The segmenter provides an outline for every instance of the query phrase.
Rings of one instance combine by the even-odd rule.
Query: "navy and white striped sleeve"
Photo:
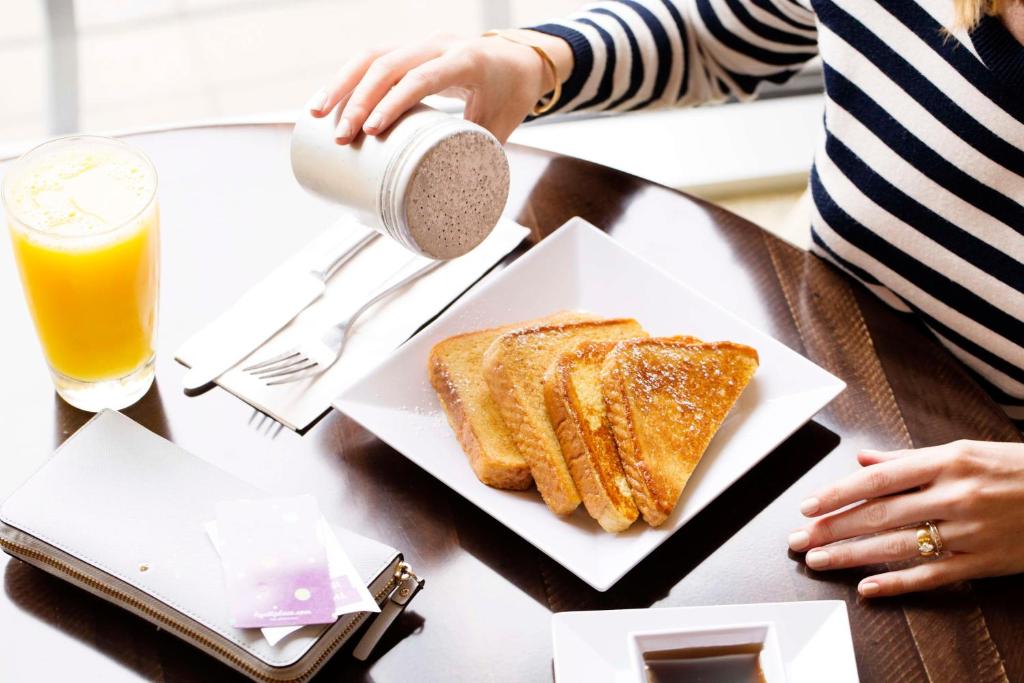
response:
[[[563,86],[562,98],[550,113],[577,111],[627,111],[651,107],[693,105],[720,101],[732,96],[742,100],[752,98],[761,81],[784,82],[817,53],[816,21],[808,0],[613,0],[591,4],[567,18],[529,27],[534,30],[563,38],[571,45],[575,59],[573,70]]]

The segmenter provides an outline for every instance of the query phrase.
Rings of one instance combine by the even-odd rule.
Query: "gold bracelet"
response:
[[[558,77],[556,65],[544,49],[536,45],[511,36],[500,30],[490,30],[481,35],[485,37],[499,37],[516,44],[531,48],[541,58],[551,75],[554,85],[550,98],[545,101],[539,101],[530,111],[531,115],[538,116],[550,111],[557,103],[561,97],[562,85]]]

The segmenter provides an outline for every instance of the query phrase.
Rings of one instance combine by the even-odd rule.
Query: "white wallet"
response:
[[[185,451],[115,411],[103,411],[82,427],[0,507],[0,546],[6,552],[119,605],[192,644],[253,679],[263,681],[303,681],[312,676],[372,616],[372,622],[352,652],[362,660],[423,585],[396,549],[340,528],[333,530],[381,608],[379,615],[366,612],[343,615],[334,624],[303,627],[272,647],[256,629],[238,629],[231,625],[220,559],[202,525],[216,517],[215,506],[219,501],[263,497],[269,495]]]

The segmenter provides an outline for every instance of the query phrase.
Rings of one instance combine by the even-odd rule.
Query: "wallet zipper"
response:
[[[365,661],[396,619],[403,613],[408,604],[423,587],[426,582],[414,573],[408,563],[401,562],[396,572],[397,581],[380,611],[372,620],[367,630],[353,650],[353,657],[361,661]]]
[[[226,648],[130,595],[124,592],[108,586],[69,564],[53,558],[35,549],[0,538],[0,548],[16,556],[21,555],[46,564],[64,574],[148,615],[164,625],[226,658],[252,677],[272,683],[280,683],[283,679],[272,677],[258,670]],[[300,683],[315,674],[324,662],[365,618],[368,613],[364,612],[352,620],[303,674],[289,681]],[[422,584],[422,580],[418,579],[407,562],[399,562],[392,576],[381,590],[373,596],[379,606],[384,599],[393,597],[402,581],[411,576]]]

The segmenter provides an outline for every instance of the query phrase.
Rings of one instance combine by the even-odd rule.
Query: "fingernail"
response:
[[[870,597],[879,593],[880,589],[879,585],[877,583],[868,581],[860,584],[859,591],[864,597]]]
[[[320,88],[310,99],[307,104],[307,108],[311,111],[316,112],[322,111],[327,101],[328,94],[325,88]]]
[[[828,566],[830,558],[827,552],[820,550],[813,550],[806,555],[805,562],[808,566],[816,569],[820,568],[824,568]]]
[[[808,546],[810,539],[809,534],[803,530],[799,530],[790,534],[788,538],[788,542],[791,549],[795,551],[800,551]]]
[[[383,120],[383,115],[378,112],[373,112],[367,120],[364,126],[364,129],[369,130],[375,130],[380,128],[382,124]]]
[[[878,456],[883,454],[883,452],[878,450],[872,449],[861,449],[860,452],[862,455],[873,456]]]
[[[809,497],[800,504],[800,512],[806,516],[812,515],[818,511],[820,507],[820,502],[818,498],[814,497]]]
[[[352,126],[350,121],[346,118],[342,118],[336,126],[335,135],[336,139],[341,140],[346,140],[352,136]]]

